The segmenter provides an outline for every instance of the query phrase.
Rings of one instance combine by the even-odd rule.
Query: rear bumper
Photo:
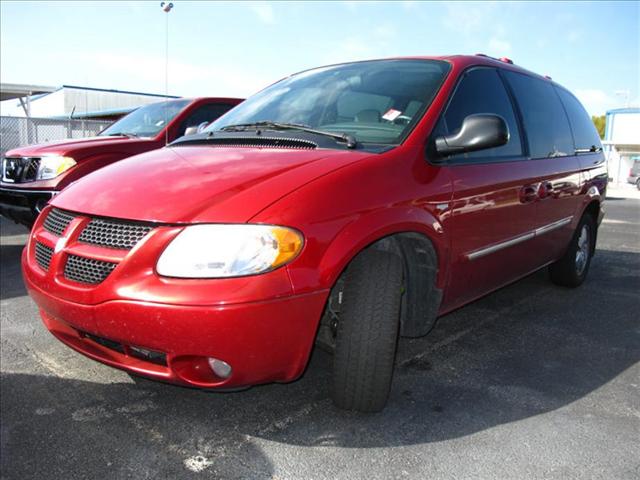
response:
[[[49,190],[24,190],[0,187],[0,215],[4,216],[16,222],[31,227],[40,212],[48,202],[57,192]]]
[[[305,369],[314,342],[316,330],[328,292],[322,291],[261,302],[211,306],[188,306],[125,300],[115,300],[93,305],[77,304],[54,296],[35,285],[26,271],[25,282],[30,294],[38,305],[44,325],[61,341],[77,351],[93,359],[114,367],[161,381],[202,388],[233,388],[269,382],[287,382],[297,379]],[[233,370],[229,378],[223,379],[216,376],[208,365],[207,357],[213,357],[229,363]],[[141,357],[132,347],[153,351],[163,362],[154,361]]]

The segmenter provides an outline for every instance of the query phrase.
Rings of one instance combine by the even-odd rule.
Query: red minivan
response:
[[[198,125],[213,121],[242,101],[234,98],[198,98],[170,100],[143,106],[122,118],[101,132],[97,137],[67,140],[18,148],[7,152],[2,161],[2,176],[0,180],[0,214],[18,223],[31,227],[39,213],[51,198],[72,182],[96,170],[121,159],[159,148],[187,133],[187,129],[195,130]]]
[[[417,337],[428,333],[438,317],[547,265],[553,282],[570,288],[580,285],[587,275],[603,210],[607,173],[598,135],[583,107],[570,92],[550,80],[513,65],[511,61],[479,56],[449,56],[375,60],[328,66],[292,75],[259,92],[197,134],[182,138],[167,147],[127,159],[85,177],[54,198],[38,218],[22,257],[25,281],[48,329],[66,345],[100,362],[155,379],[206,389],[232,389],[268,382],[289,382],[302,375],[315,343],[333,351],[333,400],[339,407],[374,412],[385,406],[392,379],[398,336]]]

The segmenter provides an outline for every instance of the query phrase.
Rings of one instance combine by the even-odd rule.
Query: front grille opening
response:
[[[40,158],[32,157],[8,157],[3,160],[2,174],[3,180],[15,183],[19,183],[32,182],[36,180],[39,166],[40,164]]]
[[[84,332],[80,332],[81,336],[112,350],[116,351],[122,354],[126,353],[124,345],[118,342],[101,337],[97,336]]]
[[[81,283],[96,285],[104,281],[117,265],[116,263],[107,262],[99,260],[82,257],[74,255],[69,255],[65,264],[64,273],[65,278]]]
[[[43,244],[39,242],[36,242],[35,247],[35,257],[38,264],[43,270],[48,271],[54,250],[54,249]]]
[[[39,168],[40,162],[40,158],[30,158],[25,168],[25,171],[23,175],[23,179],[25,182],[34,181],[36,180],[37,174]]]
[[[102,346],[119,353],[158,365],[167,366],[167,361],[165,353],[123,344],[113,340],[83,332],[79,332],[81,337],[88,339]]]
[[[82,232],[79,238],[80,242],[117,249],[130,250],[145,236],[152,230],[152,226],[137,223],[95,218],[93,218]]]
[[[167,366],[166,355],[165,353],[150,350],[138,347],[130,346],[128,348],[130,356],[153,363],[159,365]]]
[[[274,137],[232,137],[210,138],[206,140],[206,146],[214,146],[253,147],[278,148],[297,149],[315,149],[318,147],[317,143],[308,140],[292,138]]]
[[[53,208],[49,213],[46,218],[43,225],[44,229],[58,236],[62,236],[63,233],[69,224],[75,217],[73,214],[66,212],[56,208]]]

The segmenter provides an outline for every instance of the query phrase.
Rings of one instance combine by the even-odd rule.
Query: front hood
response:
[[[19,156],[26,157],[37,157],[45,155],[64,155],[73,156],[74,152],[88,148],[93,148],[108,147],[118,143],[126,142],[128,146],[132,142],[148,142],[150,139],[132,138],[124,136],[97,136],[87,138],[63,140],[21,147],[11,150],[6,153],[6,157],[15,157]]]
[[[57,207],[91,215],[170,223],[229,223],[244,222],[278,199],[314,179],[344,165],[372,155],[364,152],[325,149],[307,150],[263,148],[229,148],[201,146],[178,146],[165,148],[128,158],[97,171],[70,185],[50,203]]]

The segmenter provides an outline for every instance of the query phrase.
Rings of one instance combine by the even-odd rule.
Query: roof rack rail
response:
[[[476,53],[475,56],[485,57],[486,58],[490,58],[501,62],[510,64],[514,64],[514,63],[510,58],[506,57],[501,57],[499,58],[490,56],[486,54],[482,53]]]

